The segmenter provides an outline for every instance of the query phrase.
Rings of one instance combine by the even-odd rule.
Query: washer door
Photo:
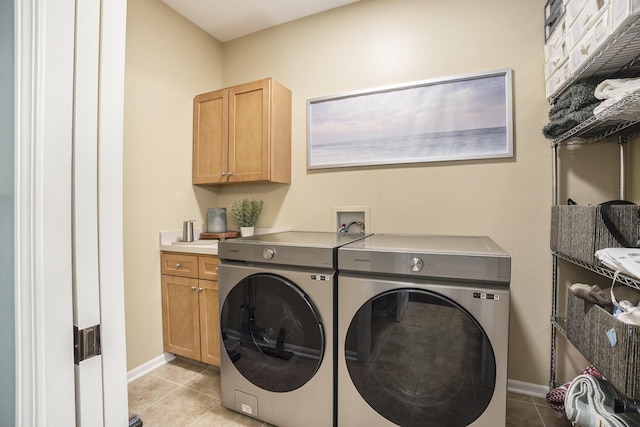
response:
[[[236,368],[248,381],[265,390],[276,392],[287,392],[295,390],[307,383],[314,375],[320,366],[325,349],[325,338],[320,315],[306,294],[297,286],[283,277],[271,274],[261,273],[246,277],[233,287],[225,299],[221,313],[221,334],[226,351]]]
[[[403,426],[467,426],[480,416],[488,406],[495,388],[496,368],[494,353],[486,334],[476,320],[463,308],[447,297],[431,291],[414,289],[400,289],[378,295],[363,305],[352,320],[346,334],[345,351],[346,363],[352,382],[362,397],[374,410],[393,423]]]

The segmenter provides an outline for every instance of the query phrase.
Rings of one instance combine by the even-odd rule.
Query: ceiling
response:
[[[274,26],[358,1],[359,0],[161,0],[167,5],[221,42],[225,42]]]

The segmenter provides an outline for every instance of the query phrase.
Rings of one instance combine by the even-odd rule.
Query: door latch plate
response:
[[[100,325],[93,326],[80,330],[74,324],[74,362],[76,365],[85,360],[97,356],[101,354],[100,329]]]

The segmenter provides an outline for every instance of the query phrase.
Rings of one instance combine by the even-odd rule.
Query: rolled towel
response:
[[[553,409],[564,414],[565,410],[565,403],[566,393],[570,383],[565,383],[548,392],[545,397],[549,406]],[[581,372],[582,375],[586,374],[600,378],[602,377],[601,373],[592,365],[591,364]]]
[[[633,417],[626,414],[621,414],[615,413],[616,401],[625,400],[608,381],[588,375],[580,375],[571,382],[566,393],[565,402],[565,411],[568,419],[573,422],[578,426],[585,427],[637,427],[638,424]]]
[[[570,291],[578,297],[596,304],[606,309],[611,312],[613,308],[613,306],[610,293],[602,290],[599,286],[579,283],[576,283],[570,286]]]

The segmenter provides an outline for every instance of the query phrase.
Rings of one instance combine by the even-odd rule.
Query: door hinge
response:
[[[100,331],[100,325],[97,325],[80,330],[74,325],[74,362],[77,366],[82,361],[101,354]]]

